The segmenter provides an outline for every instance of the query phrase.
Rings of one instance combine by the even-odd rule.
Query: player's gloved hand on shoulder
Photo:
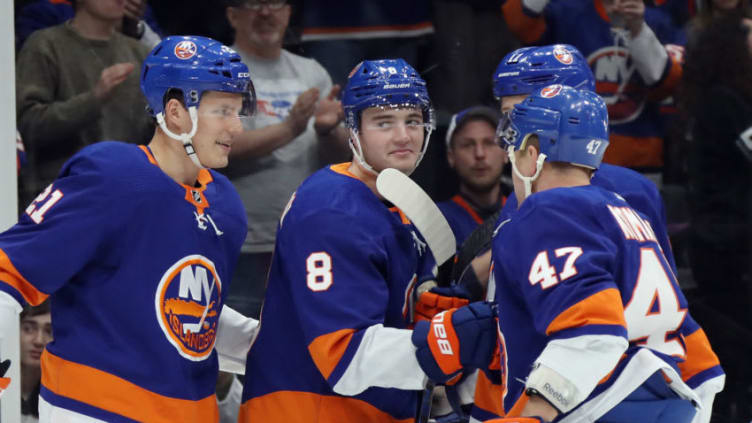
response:
[[[417,347],[416,356],[422,369],[430,379],[437,383],[455,383],[460,379],[463,369],[489,368],[497,342],[497,331],[496,312],[490,303],[477,302],[461,308],[449,310],[438,314],[430,321],[421,321],[416,323],[412,336],[412,342]]]
[[[436,282],[432,280],[428,280],[421,283],[415,290],[415,302],[413,319],[415,322],[422,321],[429,321],[437,314],[444,311],[465,306],[469,303],[470,294],[463,286],[454,285],[443,287],[437,286]]]
[[[486,420],[485,423],[546,423],[548,422],[539,417],[535,416],[536,417],[514,417],[498,418],[490,420]]]

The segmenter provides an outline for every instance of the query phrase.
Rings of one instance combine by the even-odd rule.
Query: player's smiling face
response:
[[[240,114],[242,109],[243,99],[242,94],[211,91],[203,93],[198,110],[198,127],[193,139],[193,144],[201,163],[208,168],[222,168],[227,166],[233,138],[243,131]]]
[[[378,172],[386,168],[394,168],[408,174],[414,170],[417,161],[423,144],[425,135],[422,109],[416,107],[394,108],[387,108],[373,107],[364,110],[361,115],[360,130],[360,141],[365,160],[370,165]]]

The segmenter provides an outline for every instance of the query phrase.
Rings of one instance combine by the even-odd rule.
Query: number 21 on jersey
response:
[[[25,212],[35,223],[39,224],[44,220],[44,216],[47,211],[63,197],[63,193],[59,190],[52,191],[52,183],[41,193],[36,197],[26,209]]]

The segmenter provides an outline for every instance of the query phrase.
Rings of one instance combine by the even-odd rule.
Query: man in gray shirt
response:
[[[289,22],[292,7],[284,0],[235,0],[226,11],[228,19],[235,32],[234,48],[249,68],[258,99],[257,111],[249,126],[234,144],[228,174],[241,196],[247,212],[249,230],[234,277],[233,288],[227,303],[249,316],[258,316],[266,278],[275,242],[277,223],[292,193],[303,180],[324,164],[348,159],[347,133],[341,123],[344,116],[341,105],[337,98],[341,88],[337,85],[333,86],[331,77],[317,61],[296,55],[282,48],[284,35]]]

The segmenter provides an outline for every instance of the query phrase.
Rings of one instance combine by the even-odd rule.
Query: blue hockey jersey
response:
[[[654,183],[642,175],[630,169],[602,163],[591,180],[591,184],[616,193],[623,197],[631,207],[646,217],[654,231],[657,240],[666,259],[674,274],[676,274],[676,265],[666,229],[665,209],[659,192]],[[722,376],[723,372],[702,328],[695,321],[688,312],[685,321],[681,328],[681,332],[687,347],[687,360],[679,363],[683,380],[694,389],[711,379]],[[500,400],[501,388],[480,376],[480,381],[476,393],[476,399],[471,415],[478,420],[482,420],[499,416],[502,411]],[[518,204],[515,195],[510,195],[502,210],[499,222],[509,219],[516,213]]]
[[[230,182],[222,175],[210,170],[200,170],[197,187],[178,184],[160,169],[147,147],[115,142],[101,142],[85,148],[66,163],[57,180],[32,203],[16,225],[0,235],[0,289],[20,301],[37,304],[50,296],[54,339],[42,355],[42,398],[52,405],[109,422],[219,422],[215,391],[218,368],[214,344],[219,315],[246,230],[246,219],[240,199]]]
[[[438,207],[452,229],[456,242],[456,251],[459,251],[462,244],[467,238],[484,220],[468,201],[464,199],[461,195],[457,194],[447,201],[437,203]],[[504,205],[507,200],[506,197],[502,197],[500,207]]]
[[[577,386],[585,395],[584,401],[561,421],[593,421],[616,404],[656,370],[663,370],[671,379],[672,386],[687,396],[695,395],[683,380],[695,385],[723,373],[702,332],[700,337],[684,336],[698,331],[698,327],[687,315],[687,302],[664,255],[648,220],[632,208],[619,195],[590,184],[582,187],[552,189],[530,195],[509,222],[501,224],[493,243],[493,260],[492,283],[498,305],[502,368],[503,410],[511,416],[519,415],[526,397],[524,393],[525,382],[535,361],[546,362],[561,374],[585,366],[593,383]],[[555,349],[547,349],[552,344],[575,346],[582,342],[591,342],[593,336],[609,336],[627,339],[629,347],[615,368],[601,368],[595,363],[578,363]]]
[[[410,309],[411,293],[417,279],[431,272],[435,264],[414,227],[398,209],[386,207],[368,187],[347,170],[349,162],[322,169],[308,178],[293,195],[280,221],[258,335],[248,354],[240,422],[330,423],[339,422],[412,422],[415,416],[418,390],[422,389],[425,376],[418,364],[410,338]]]
[[[643,175],[628,168],[602,163],[591,179],[591,184],[616,193],[623,197],[630,206],[646,216],[654,229],[660,245],[672,269],[676,274],[676,267],[666,227],[666,216],[665,207],[659,192],[655,184]],[[500,221],[506,220],[516,212],[518,205],[516,195],[510,195],[500,214]]]

